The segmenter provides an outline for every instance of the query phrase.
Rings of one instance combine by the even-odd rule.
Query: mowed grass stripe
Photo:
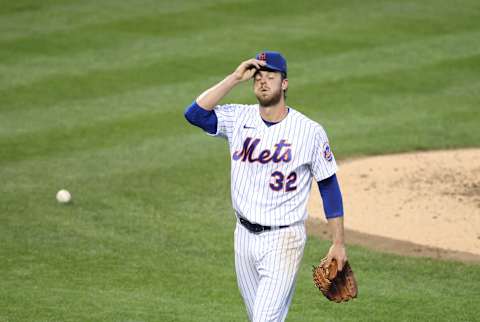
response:
[[[424,109],[433,112],[432,107],[425,100],[441,97],[455,96],[459,90],[462,91],[462,98],[468,99],[470,97],[475,98],[474,89],[478,84],[478,76],[480,72],[480,54],[473,56],[445,60],[432,64],[402,69],[349,77],[327,81],[319,81],[297,86],[293,80],[291,83],[292,89],[290,94],[293,100],[301,105],[306,104],[311,98],[306,95],[316,89],[316,94],[320,100],[319,104],[325,112],[333,117],[335,112],[342,110],[348,111],[353,115],[360,115],[373,118],[378,110],[394,111],[409,110],[412,103]],[[409,102],[401,110],[396,102],[399,98]],[[357,113],[360,108],[362,113]],[[415,108],[419,113],[423,112]]]
[[[6,44],[0,69],[3,75],[10,75],[0,82],[0,88],[12,87],[35,79],[44,75],[61,72],[84,73],[105,65],[119,66],[137,63],[140,57],[147,65],[162,57],[167,53],[181,57],[202,47],[207,43],[216,43],[218,39],[215,27],[226,17],[234,21],[237,17],[243,20],[245,9],[229,11],[229,15],[222,14],[225,9],[215,7],[207,16],[192,14],[193,19],[180,19],[182,13],[167,18],[167,22],[179,20],[183,23],[196,23],[194,31],[184,34],[175,28],[162,28],[164,24],[162,16],[157,14],[138,17],[124,23],[136,26],[129,31],[102,25],[84,26],[69,33],[61,32],[57,34],[32,37]],[[443,34],[470,31],[478,29],[471,17],[476,11],[458,10],[457,19],[450,19],[445,23],[445,13],[441,11],[426,17],[428,24],[422,20],[409,18],[406,14],[400,14],[385,5],[379,8],[377,3],[366,4],[357,9],[369,15],[369,19],[343,8],[328,8],[320,12],[313,10],[296,15],[288,11],[291,28],[284,28],[279,31],[275,24],[277,17],[266,17],[261,32],[270,34],[268,38],[251,36],[251,24],[237,24],[231,23],[222,28],[223,38],[227,45],[222,51],[217,47],[209,47],[202,50],[219,56],[231,54],[228,48],[234,46],[246,55],[252,55],[252,48],[277,47],[283,51],[291,51],[293,55],[309,59],[324,53],[346,51],[350,48],[391,44]],[[355,26],[355,30],[348,24],[343,23],[347,17]],[[382,33],[375,32],[380,24],[384,29]],[[167,31],[176,36],[171,38],[169,33],[162,36]],[[371,14],[375,10],[385,14]],[[244,41],[237,41],[240,34]],[[212,14],[216,15],[214,19],[208,17]],[[358,37],[360,27],[362,37]],[[19,63],[12,64],[11,59]],[[390,37],[393,32],[397,37]],[[32,55],[36,50],[38,55]]]
[[[308,93],[317,92],[318,102],[306,110],[307,114],[324,125],[328,130],[331,142],[337,147],[337,157],[341,158],[352,155],[407,151],[411,149],[446,148],[456,148],[476,145],[480,140],[480,132],[477,128],[480,121],[480,115],[474,111],[480,104],[480,99],[476,93],[480,90],[480,84],[478,80],[480,61],[480,56],[451,60],[420,68],[339,80],[328,83],[313,83],[295,89],[290,94],[292,101],[299,103],[299,107],[309,106]],[[361,139],[352,141],[353,136]]]
[[[203,79],[212,62],[211,56],[198,57],[194,60],[184,61],[173,59],[169,61],[165,60],[150,65],[142,66],[135,65],[122,67],[117,69],[95,71],[84,75],[58,75],[37,81],[28,86],[20,86],[6,90],[0,91],[0,112],[7,110],[30,109],[41,109],[62,102],[89,98],[89,99],[122,93],[126,91],[139,89],[149,86],[170,85],[174,83]],[[219,57],[215,61],[218,68],[231,69],[231,59]]]
[[[113,95],[120,92],[160,83],[180,83],[185,80],[197,80],[203,77],[210,68],[211,56],[206,54],[187,61],[179,61],[175,59],[159,62],[153,65],[141,66],[136,65],[112,70],[93,72],[82,76],[60,75],[42,80],[27,86],[20,86],[7,90],[0,91],[0,112],[6,109],[41,108],[66,100],[80,99],[87,95],[93,98],[106,95]],[[304,82],[309,82],[320,77],[327,79],[336,79],[349,76],[382,72],[399,69],[411,68],[434,63],[447,59],[466,57],[480,53],[480,48],[474,38],[480,36],[480,32],[467,33],[442,36],[406,44],[376,48],[343,54],[308,61],[294,62],[291,68],[295,74],[303,75],[299,79]],[[215,60],[218,69],[231,70],[231,57],[220,56]],[[317,69],[320,73],[311,73]]]
[[[90,126],[82,126],[60,131],[56,128],[39,133],[27,134],[19,135],[15,137],[0,139],[0,143],[2,150],[0,157],[0,164],[19,161],[31,158],[37,158],[51,155],[68,153],[72,151],[87,150],[99,148],[105,148],[119,144],[131,144],[135,142],[139,143],[146,139],[153,137],[162,137],[166,138],[180,133],[170,127],[174,121],[178,125],[181,114],[176,117],[168,116],[164,113],[150,113],[142,115],[137,115],[131,118],[120,120],[108,121],[94,124]]]
[[[200,2],[188,0],[179,0],[172,3],[144,0],[122,2],[107,0],[101,2],[89,0],[80,2],[74,1],[44,1],[40,3],[34,0],[24,0],[20,2],[12,2],[0,8],[0,31],[0,41],[8,41],[26,37],[46,35],[58,32],[71,31],[88,25],[105,23],[109,21],[138,17],[154,13],[161,14],[179,12],[209,6],[215,3],[222,3],[222,0]]]
[[[176,165],[186,168],[193,172],[197,171],[196,161],[208,157],[212,160],[227,158],[226,143],[222,139],[213,140],[205,135],[197,132],[193,134],[185,135],[175,134],[169,137],[158,136],[153,138],[130,142],[108,148],[101,147],[79,150],[72,148],[61,154],[59,153],[42,157],[38,156],[4,165],[0,169],[0,176],[3,182],[0,188],[2,192],[31,191],[40,188],[43,193],[53,193],[57,191],[48,192],[45,183],[50,182],[53,190],[57,186],[67,186],[76,182],[80,185],[96,180],[108,182],[110,175],[135,172],[141,169],[150,169],[161,173],[172,171],[172,167]],[[224,166],[225,172],[228,167]]]
[[[181,177],[184,165],[174,164],[167,168],[161,165],[154,167],[137,167],[125,172],[117,172],[87,176],[78,179],[71,187],[75,199],[72,205],[59,207],[54,200],[54,194],[48,195],[44,189],[30,199],[16,215],[9,214],[0,218],[3,227],[11,227],[0,238],[7,242],[5,250],[11,247],[20,249],[27,244],[40,246],[44,244],[56,247],[66,247],[66,255],[70,252],[79,239],[91,243],[91,239],[96,239],[109,245],[118,247],[118,238],[124,237],[122,245],[134,239],[126,235],[145,235],[138,242],[144,241],[147,248],[163,246],[155,244],[155,240],[171,243],[172,248],[184,251],[182,256],[188,256],[188,252],[198,252],[198,245],[186,244],[185,240],[176,238],[180,232],[190,235],[196,230],[195,226],[179,225],[176,219],[191,222],[197,225],[205,225],[205,232],[213,230],[212,224],[216,221],[228,222],[232,225],[233,214],[228,198],[228,181],[223,177],[229,173],[224,168],[219,176],[214,169],[206,172],[198,168],[195,173],[200,178],[208,178],[210,183],[222,189],[218,194],[223,197],[223,203],[206,198],[208,191],[198,191],[198,184],[192,184],[188,176]],[[195,161],[200,167],[208,163],[217,166],[224,162],[214,162],[203,156]],[[225,245],[209,244],[205,249],[216,252]],[[41,210],[35,205],[43,199],[51,201]],[[13,192],[4,192],[6,202],[15,197]],[[16,245],[8,243],[22,236],[22,243]],[[17,190],[17,196],[26,196],[27,191]],[[178,194],[177,189],[181,186],[186,186],[183,194]],[[53,179],[49,179],[41,184],[51,186]],[[82,255],[94,255],[104,249],[91,249],[95,253]],[[202,203],[202,208],[195,208],[192,204]],[[198,240],[199,244],[208,243],[208,239]],[[9,207],[3,203],[0,208],[5,210]],[[220,234],[229,234],[225,230]],[[33,233],[40,230],[41,234]]]
[[[1,25],[10,26],[11,30],[3,28],[5,35],[0,34],[2,38],[11,39],[13,35],[21,34],[21,25],[25,28],[23,36],[29,36],[37,31],[42,31],[48,33],[79,28],[90,25],[105,28],[112,22],[115,29],[121,30],[125,28],[129,31],[139,30],[143,32],[156,32],[171,29],[170,33],[178,32],[177,27],[191,26],[194,21],[200,22],[196,25],[200,28],[204,25],[215,25],[232,23],[235,16],[241,17],[245,20],[235,22],[256,22],[251,10],[254,9],[258,12],[268,12],[272,16],[307,13],[318,5],[315,1],[303,1],[301,6],[291,6],[289,1],[280,1],[273,7],[265,3],[257,3],[251,0],[234,1],[228,0],[224,1],[204,1],[200,4],[196,1],[179,1],[167,4],[149,1],[138,1],[133,5],[129,3],[119,3],[115,1],[103,1],[100,5],[93,1],[86,1],[81,4],[76,3],[64,5],[48,7],[43,11],[32,3],[33,12],[24,12],[17,15],[11,14],[3,19]],[[162,20],[170,21],[171,25],[166,26],[161,23]],[[212,15],[221,20],[211,21]],[[51,16],[58,17],[57,20],[52,21]],[[61,28],[52,28],[53,24]]]
[[[242,14],[234,9],[243,8],[246,12],[244,4],[240,6],[234,2],[229,3],[218,3],[205,8],[201,6],[175,13],[169,12],[157,12],[135,17],[126,19],[110,21],[87,25],[71,31],[64,31],[38,36],[27,36],[23,38],[8,41],[0,42],[0,46],[6,49],[0,55],[0,60],[9,62],[9,60],[20,61],[31,55],[68,55],[85,50],[85,43],[90,49],[104,47],[106,39],[109,43],[121,41],[122,35],[124,42],[128,43],[129,38],[142,37],[149,35],[156,36],[159,42],[162,38],[179,37],[185,34],[196,34],[216,30],[219,24],[225,25],[235,23],[235,17],[238,16],[242,23],[255,23],[254,16],[247,14]],[[302,6],[295,6],[296,9],[288,13],[300,15],[309,10]],[[267,9],[268,5],[256,5],[256,10]],[[277,18],[270,16],[264,23],[268,23]],[[281,7],[274,10],[279,12]]]
[[[215,43],[218,39],[218,30],[208,30],[200,34],[196,33],[175,37],[158,37],[150,35],[115,34],[114,41],[110,40],[98,43],[100,47],[84,46],[74,53],[57,56],[35,55],[14,63],[0,63],[0,89],[6,90],[20,86],[25,86],[56,75],[64,75],[81,76],[96,72],[122,68],[129,65],[147,66],[160,63],[170,64],[172,68],[190,61],[194,61],[197,57],[208,56],[214,61],[218,57],[230,57],[231,64],[236,64],[240,58],[251,57],[265,45],[242,42],[236,45],[237,49],[234,56],[229,46],[221,47],[211,46],[198,50],[206,43]],[[306,43],[319,39],[300,37],[295,31],[288,35],[284,33],[276,38],[277,42],[304,39]],[[232,27],[223,29],[225,39],[232,39],[238,35],[238,30]],[[16,59],[19,55],[6,55],[11,59]],[[342,48],[347,48],[349,44],[342,44]]]
[[[0,137],[12,137],[18,135],[38,133],[56,129],[60,132],[69,130],[76,127],[89,126],[105,122],[122,121],[130,118],[150,114],[160,117],[160,114],[177,113],[182,117],[184,109],[196,98],[196,93],[201,91],[208,84],[214,84],[220,77],[216,76],[199,80],[190,81],[186,80],[179,84],[166,84],[147,86],[134,90],[130,90],[112,95],[102,96],[93,99],[87,96],[83,99],[78,99],[71,101],[64,101],[49,106],[43,109],[33,109],[9,110],[1,113],[0,125]],[[190,97],[185,95],[192,93]]]
[[[321,57],[304,63],[296,62],[293,71],[301,75],[300,80],[304,82],[323,80],[329,81],[365,75],[371,75],[406,69],[413,69],[459,58],[466,58],[480,54],[480,48],[479,43],[480,31],[469,32],[440,35],[419,40],[401,43],[391,46],[382,46],[325,57]]]
[[[143,65],[158,64],[161,60],[165,64],[175,65],[196,59],[194,53],[206,43],[214,43],[218,41],[217,19],[207,19],[207,25],[200,23],[195,19],[181,19],[177,15],[173,19],[179,19],[191,24],[195,32],[180,35],[176,29],[165,29],[168,34],[162,36],[155,33],[122,32],[112,27],[106,30],[107,26],[91,26],[76,30],[74,34],[62,33],[51,35],[45,35],[45,40],[37,37],[32,39],[26,38],[17,45],[15,42],[4,44],[6,50],[2,52],[4,56],[0,68],[5,78],[0,81],[1,87],[5,89],[39,80],[53,74],[62,74],[83,75],[100,70],[116,68],[131,65]],[[229,46],[223,47],[210,46],[201,50],[200,54],[212,57],[231,57]],[[239,36],[238,28],[233,24],[222,30],[224,38],[228,41]],[[251,56],[256,52],[251,48],[262,47],[260,43],[256,46],[251,43],[239,42],[236,47],[242,46],[245,57]],[[275,37],[277,42],[286,41],[290,39],[298,39],[299,35],[296,30],[288,32],[283,32]],[[130,23],[138,27],[144,23],[141,18]],[[272,17],[265,21],[266,24],[273,23],[276,18]],[[160,19],[156,15],[149,18],[153,19]],[[159,20],[159,24],[163,26],[164,22]],[[305,30],[301,36],[305,38]],[[238,59],[232,59],[236,64]],[[55,42],[50,45],[48,41]],[[169,14],[167,19],[172,19]],[[212,11],[218,14],[217,10]],[[170,36],[175,33],[175,37]]]
[[[220,16],[226,13],[230,16],[245,16],[252,17],[252,8],[260,12],[266,8],[271,15],[285,14],[290,16],[297,13],[303,13],[322,12],[326,26],[337,26],[339,20],[348,21],[352,18],[364,17],[364,21],[376,19],[381,20],[386,18],[390,22],[394,19],[408,20],[409,24],[416,22],[423,22],[423,29],[433,26],[432,22],[441,22],[444,28],[436,31],[445,32],[451,26],[454,19],[446,21],[442,18],[446,16],[458,18],[458,23],[462,24],[475,22],[473,18],[480,14],[480,7],[473,1],[464,1],[461,6],[452,7],[451,2],[447,1],[424,1],[420,2],[412,1],[395,2],[389,1],[365,1],[360,4],[354,1],[346,1],[341,4],[330,1],[302,1],[297,5],[292,5],[287,1],[277,1],[277,6],[273,7],[249,1],[204,1],[200,3],[193,1],[177,1],[173,3],[163,3],[148,1],[136,1],[134,6],[131,2],[120,3],[116,1],[104,1],[100,4],[94,1],[84,1],[80,4],[72,1],[66,5],[66,1],[51,1],[39,3],[35,1],[23,1],[19,3],[12,3],[4,5],[0,10],[2,16],[0,39],[12,39],[33,34],[42,34],[80,28],[87,25],[101,24],[110,21],[116,21],[140,20],[146,16],[154,14],[161,16],[166,13],[174,15],[183,12],[188,16],[192,16],[189,12],[197,13],[199,9],[201,14],[218,11]],[[424,23],[424,18],[428,18],[429,26]],[[196,15],[196,19],[202,19],[201,15]]]
[[[461,34],[445,35],[425,41],[402,44],[393,47],[389,46],[372,48],[368,50],[359,50],[326,57],[322,57],[300,63],[295,61],[291,63],[292,74],[301,74],[308,76],[295,80],[297,81],[310,82],[312,77],[326,79],[347,77],[352,73],[357,74],[363,72],[371,73],[373,71],[387,71],[393,68],[413,68],[419,64],[434,63],[439,60],[463,56],[478,53],[478,47],[475,41],[480,35],[478,32]],[[60,84],[67,83],[63,87],[68,89],[76,85],[85,83],[84,78],[100,78],[90,86],[95,89],[99,84],[108,88],[108,82],[117,79],[123,80],[130,74],[136,75],[141,74],[143,78],[145,70],[151,70],[150,75],[143,82],[154,81],[160,78],[164,78],[170,66],[174,73],[188,74],[190,70],[193,76],[195,72],[204,73],[206,69],[198,68],[190,68],[201,62],[208,65],[209,56],[193,56],[187,62],[187,66],[182,66],[177,59],[172,57],[170,61],[156,61],[154,65],[134,65],[131,69],[95,70],[93,74],[89,71],[79,72],[80,66],[76,66],[77,72],[69,76],[60,76],[57,82],[55,78],[51,79],[47,78],[35,83],[30,87],[20,86],[3,92],[7,97],[4,102],[4,108],[7,108],[9,101],[13,101],[13,96],[17,98],[17,94],[33,92],[43,93],[41,86],[46,88]],[[233,68],[226,63],[218,65],[219,69],[229,70]],[[319,72],[313,74],[304,69],[304,64]],[[132,90],[131,83],[127,83],[128,87]],[[10,92],[12,99],[7,99]],[[83,90],[81,85],[78,92]],[[86,89],[85,94],[91,92]],[[46,81],[47,85],[41,85]],[[61,92],[61,86],[57,92]],[[49,85],[49,81],[54,84]],[[133,82],[138,80],[134,78]]]

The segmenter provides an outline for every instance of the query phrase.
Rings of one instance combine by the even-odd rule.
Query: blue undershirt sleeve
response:
[[[344,215],[342,197],[337,178],[335,174],[325,179],[317,182],[320,192],[323,203],[324,210],[326,218],[329,219],[337,217],[340,217]]]
[[[206,110],[201,107],[195,101],[186,109],[184,114],[186,119],[192,124],[201,128],[205,131],[211,134],[216,134],[217,130],[217,124],[218,120],[216,115],[213,110],[209,111]]]

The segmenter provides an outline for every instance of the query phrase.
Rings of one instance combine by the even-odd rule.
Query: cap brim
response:
[[[284,72],[284,71],[272,65],[268,64],[267,64],[263,66],[259,69],[262,70],[272,71],[279,72]]]

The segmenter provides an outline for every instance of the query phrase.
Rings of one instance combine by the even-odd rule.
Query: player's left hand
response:
[[[338,267],[338,271],[342,271],[344,265],[347,260],[346,250],[344,244],[339,244],[333,243],[335,244],[332,244],[329,250],[326,259],[327,257],[326,264],[328,266],[334,257],[335,261],[336,260]]]

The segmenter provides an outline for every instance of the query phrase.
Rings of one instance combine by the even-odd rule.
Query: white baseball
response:
[[[56,198],[59,203],[67,203],[71,201],[71,196],[70,192],[64,189],[60,190],[59,190],[56,195]]]

